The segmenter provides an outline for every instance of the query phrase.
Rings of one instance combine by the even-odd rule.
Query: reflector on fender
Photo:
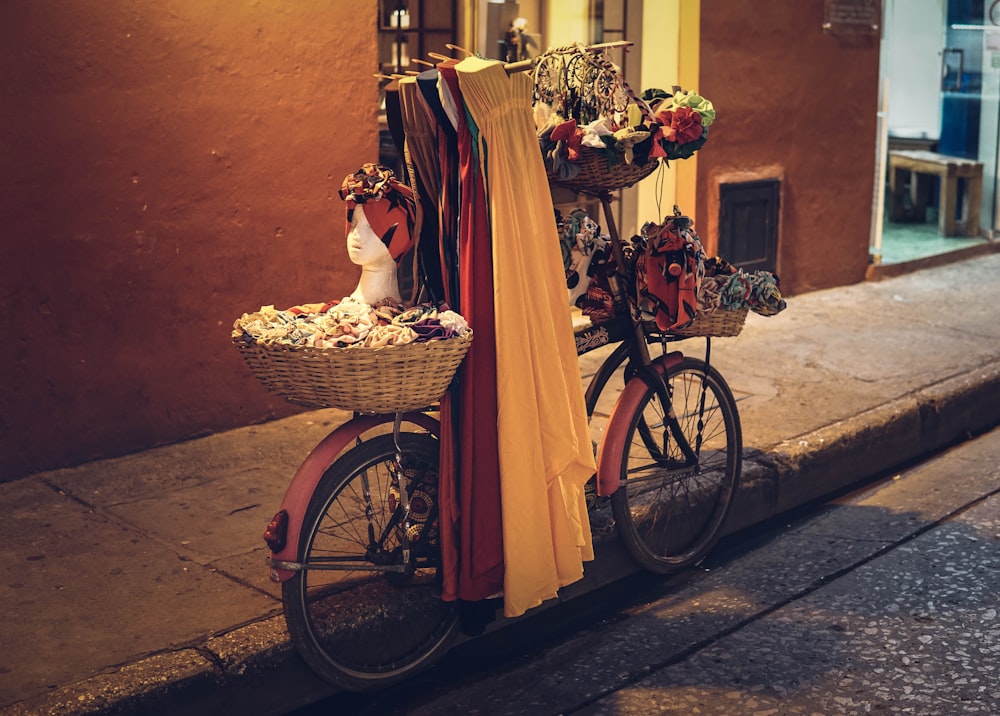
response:
[[[288,514],[286,510],[280,510],[272,519],[263,533],[263,538],[266,543],[272,552],[276,553],[281,551],[285,546],[287,537],[288,519]]]

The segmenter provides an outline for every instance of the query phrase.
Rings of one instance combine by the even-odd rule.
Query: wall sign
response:
[[[823,29],[829,32],[851,34],[878,34],[880,30],[881,18],[881,0],[824,0],[824,16]]]

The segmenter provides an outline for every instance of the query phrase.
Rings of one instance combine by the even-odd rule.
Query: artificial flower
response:
[[[673,142],[679,145],[687,144],[700,138],[704,130],[700,114],[687,106],[657,110],[654,116],[661,123],[663,139],[668,142]]]
[[[613,136],[617,140],[619,149],[624,153],[625,162],[631,164],[634,158],[633,149],[634,146],[644,141],[650,136],[650,132],[637,129],[633,127],[625,127],[615,132]]]
[[[553,129],[550,138],[552,141],[561,142],[565,142],[566,154],[567,158],[571,161],[578,159],[580,152],[582,137],[582,132],[578,129],[576,119],[564,122]]]
[[[688,107],[699,114],[702,126],[706,128],[710,126],[715,119],[716,113],[712,102],[697,94],[680,90],[673,95],[671,102],[671,108]]]

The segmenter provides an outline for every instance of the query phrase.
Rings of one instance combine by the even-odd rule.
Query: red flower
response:
[[[552,130],[550,137],[551,141],[566,141],[566,146],[567,158],[571,161],[576,161],[579,156],[583,135],[582,130],[578,129],[576,120],[569,120],[559,125]]]
[[[699,139],[703,132],[700,114],[686,105],[673,110],[668,109],[657,112],[655,116],[663,124],[662,132],[663,138],[667,141],[682,145]]]
[[[649,154],[649,159],[654,159],[663,157],[667,157],[667,153],[661,142],[663,138],[663,127],[657,123],[653,129],[652,138],[652,142]]]

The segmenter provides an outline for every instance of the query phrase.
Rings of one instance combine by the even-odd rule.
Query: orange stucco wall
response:
[[[3,71],[0,105],[2,256],[0,282],[5,328],[0,350],[5,389],[0,394],[0,479],[131,451],[287,414],[293,409],[256,384],[229,343],[233,319],[268,302],[281,306],[345,295],[358,276],[344,249],[343,205],[335,193],[344,175],[377,157],[376,82],[365,68],[375,67],[376,4],[299,0],[293,3],[213,0],[34,0],[0,3],[0,67]]]
[[[863,281],[868,260],[875,166],[879,47],[877,34],[848,36],[825,33],[822,29],[824,4],[820,0],[747,3],[741,0],[714,0],[701,6],[700,91],[713,100],[719,114],[708,144],[698,158],[698,232],[711,243],[718,234],[719,184],[766,178],[781,179],[778,266],[784,292],[791,294]]]
[[[0,283],[5,331],[0,342],[0,479],[116,455],[286,415],[296,410],[258,385],[229,341],[233,319],[263,304],[288,305],[346,295],[358,277],[343,248],[343,206],[335,193],[344,175],[377,157],[376,84],[368,69],[376,65],[376,3],[197,0],[34,0],[0,3],[0,147],[0,228],[3,238]],[[873,177],[878,65],[877,37],[849,39],[823,33],[821,0],[748,3],[741,0],[714,0],[701,8],[700,89],[720,110],[709,146],[698,155],[698,231],[710,246],[718,230],[719,183],[774,176],[782,179],[778,269],[787,294],[862,281],[867,263]]]

